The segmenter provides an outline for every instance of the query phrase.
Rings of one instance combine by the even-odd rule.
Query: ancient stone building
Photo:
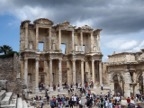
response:
[[[6,89],[7,91],[11,91],[15,93],[20,93],[23,87],[22,88],[22,83],[20,79],[20,68],[19,61],[19,57],[17,53],[12,53],[14,54],[5,55],[1,55],[0,58],[0,89]]]
[[[24,80],[27,87],[33,90],[38,90],[38,87],[40,83],[44,83],[45,85],[49,85],[51,90],[53,85],[57,85],[59,84],[61,88],[63,83],[72,84],[81,83],[83,86],[85,81],[89,81],[91,80],[97,84],[101,84],[102,82],[101,66],[102,58],[102,54],[100,50],[100,33],[101,29],[97,29],[95,30],[87,25],[80,27],[71,26],[69,22],[60,23],[62,24],[53,25],[53,22],[48,19],[43,18],[35,20],[32,24],[31,22],[27,20],[22,22],[20,28],[20,43],[21,65],[21,76]]]
[[[107,76],[109,76],[108,81],[107,79],[109,86],[110,84],[110,88],[112,91],[112,93],[118,93],[118,92],[127,97],[130,96],[141,93],[144,93],[144,86],[143,88],[144,80],[144,50],[141,50],[141,52],[130,53],[126,52],[119,53],[110,55],[107,64],[106,62],[106,67],[108,68],[104,69],[107,71]]]

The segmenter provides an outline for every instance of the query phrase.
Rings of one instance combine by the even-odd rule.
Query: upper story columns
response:
[[[80,45],[83,46],[83,32],[81,30],[80,35]]]
[[[60,51],[61,49],[61,29],[59,29],[58,32],[58,47]]]

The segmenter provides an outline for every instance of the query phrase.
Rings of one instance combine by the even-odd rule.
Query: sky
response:
[[[20,23],[25,20],[29,20],[33,21],[38,18],[47,18],[53,21],[55,24],[64,22],[65,21],[69,21],[72,25],[76,26],[80,27],[78,26],[88,25],[95,29],[102,29],[101,34],[101,50],[103,54],[103,60],[106,61],[107,59],[107,55],[109,55],[113,54],[113,52],[119,53],[120,52],[135,52],[139,51],[144,48],[144,0],[0,0],[0,46],[4,45],[8,45],[12,47],[14,51],[19,51],[20,31]]]

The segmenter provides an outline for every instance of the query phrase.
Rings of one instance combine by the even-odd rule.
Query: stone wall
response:
[[[19,56],[17,54],[13,54],[12,56],[4,58],[0,58],[0,80],[7,80],[6,86],[7,87],[2,89],[7,89],[8,91],[12,91],[16,93],[20,92],[22,87],[22,81],[21,83],[20,79],[16,79],[19,77],[20,67],[19,60]]]

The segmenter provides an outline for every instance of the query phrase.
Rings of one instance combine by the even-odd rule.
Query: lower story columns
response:
[[[39,90],[39,60],[40,59],[36,58],[36,63],[35,67],[36,71],[35,76],[35,92],[38,92]]]
[[[52,59],[50,59],[49,62],[49,70],[50,74],[49,72],[50,82],[50,89],[49,87],[50,91],[53,91],[53,81],[52,68],[53,68],[52,65]]]
[[[81,82],[83,88],[84,86],[84,61],[82,59],[81,64]]]
[[[103,85],[102,78],[102,64],[103,63],[99,62],[99,73],[100,85],[102,86]]]
[[[94,64],[94,60],[92,60],[91,63],[92,69],[91,67],[92,73],[92,80],[94,84],[95,82],[95,77]]]
[[[75,60],[72,60],[72,61],[73,70],[72,68],[73,73],[73,85],[77,84],[76,83],[76,71]]]
[[[63,60],[59,59],[59,66],[58,64],[59,68],[59,83],[60,89],[63,89],[62,84],[62,68],[61,70],[62,66],[61,64],[63,63],[61,63],[62,61]]]
[[[28,58],[23,59],[25,60],[24,63],[24,81],[26,86],[28,87]]]

